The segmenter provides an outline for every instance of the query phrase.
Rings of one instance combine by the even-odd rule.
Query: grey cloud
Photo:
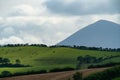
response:
[[[97,14],[119,14],[120,12],[119,6],[120,0],[96,0],[94,1],[90,0],[92,1],[88,0],[73,0],[73,2],[68,3],[63,0],[49,0],[45,3],[49,11],[53,12],[54,13],[62,14],[71,15],[82,15]]]
[[[19,24],[15,24],[13,23],[9,24],[5,23],[7,24],[4,23],[3,25],[0,25],[0,38],[6,38],[12,35],[15,36],[17,36],[21,34],[21,32],[25,32],[29,33],[33,32],[34,34],[35,30],[34,28],[38,26],[36,25],[31,24],[33,23],[29,24],[31,23],[26,23],[22,25],[18,23]],[[27,25],[28,24],[30,25]],[[29,29],[28,30],[28,28],[29,28]]]
[[[15,20],[11,18],[12,19],[7,20],[9,19],[5,19],[0,25],[0,44],[3,44],[12,43],[12,44],[20,42],[18,43],[44,43],[41,38],[43,37],[41,37],[43,34],[41,30],[43,30],[41,27],[41,25],[38,25],[33,22],[32,22],[28,20],[29,21],[24,21],[22,18],[20,21],[18,17],[18,22],[15,18]]]
[[[120,0],[112,0],[112,2],[114,5],[114,6],[118,12],[119,14],[120,12]]]
[[[71,21],[65,20],[63,22],[63,19],[59,21],[56,21],[56,17],[53,21],[53,18],[47,18],[46,21],[44,17],[41,21],[38,17],[34,18],[36,19],[30,18],[26,20],[25,20],[26,18],[25,17],[21,18],[17,17],[11,17],[13,18],[8,18],[4,19],[4,20],[0,25],[0,44],[9,43],[15,43],[12,41],[15,37],[15,40],[18,42],[19,41],[23,43],[44,43],[50,45],[50,44],[54,44],[58,42],[62,39],[69,35],[69,33],[72,31],[73,32],[75,28],[73,25],[74,25],[74,22],[71,23]],[[68,27],[72,26],[71,27],[71,28]],[[48,20],[49,19],[51,20]],[[35,20],[37,21],[34,21]]]

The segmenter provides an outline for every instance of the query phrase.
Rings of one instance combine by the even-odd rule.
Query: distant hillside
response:
[[[101,21],[98,21],[90,25],[89,25],[86,27],[82,29],[81,29],[66,39],[57,44],[58,45],[68,45],[72,46],[74,45],[81,46],[96,47],[111,48],[120,48],[120,25],[116,23],[104,20],[99,20]]]
[[[7,70],[13,72],[19,72],[23,71],[23,72],[27,70],[36,70],[45,69],[47,70],[58,67],[60,68],[61,67],[73,67],[75,68],[77,64],[77,58],[78,56],[82,56],[89,55],[94,56],[98,58],[100,57],[104,57],[111,56],[120,55],[120,52],[116,52],[102,51],[83,50],[76,49],[70,48],[60,47],[56,48],[42,47],[28,46],[24,46],[26,47],[1,47],[0,50],[0,57],[7,58],[9,58],[11,62],[11,63],[15,63],[15,60],[18,59],[20,60],[22,64],[29,65],[33,66],[32,67],[24,68],[0,68],[0,71]],[[101,63],[112,62],[110,61],[115,62],[120,62],[120,58],[118,56],[117,58],[113,58],[109,60],[107,60]]]

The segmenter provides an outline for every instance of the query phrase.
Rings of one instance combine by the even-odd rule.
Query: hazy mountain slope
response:
[[[58,45],[69,45],[74,46],[72,45],[84,46],[97,47],[112,48],[120,48],[120,25],[109,21],[103,20],[101,20],[84,28],[78,31],[66,39],[57,44]]]

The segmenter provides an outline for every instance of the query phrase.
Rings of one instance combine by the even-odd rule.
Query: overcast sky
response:
[[[39,43],[39,44],[43,43],[49,45],[53,45],[64,39],[75,32],[84,27],[101,19],[112,21],[118,23],[120,23],[120,0],[0,0],[0,44],[6,44],[11,43],[9,44],[24,43]]]

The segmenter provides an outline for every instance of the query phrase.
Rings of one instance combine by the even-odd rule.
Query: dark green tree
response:
[[[84,61],[84,58],[81,56],[80,55],[77,59],[78,63],[76,67],[77,70],[80,69]]]
[[[21,61],[18,59],[16,59],[16,64],[21,64]]]
[[[84,58],[84,62],[86,63],[90,63],[91,61],[91,56],[90,55],[86,55]]]
[[[13,75],[8,71],[3,71],[1,74],[2,77],[7,77]]]
[[[3,64],[9,64],[10,62],[11,61],[7,58],[3,58]]]
[[[78,72],[76,72],[73,76],[73,80],[82,80],[82,73]]]
[[[3,59],[4,58],[0,57],[0,64],[3,64]]]

